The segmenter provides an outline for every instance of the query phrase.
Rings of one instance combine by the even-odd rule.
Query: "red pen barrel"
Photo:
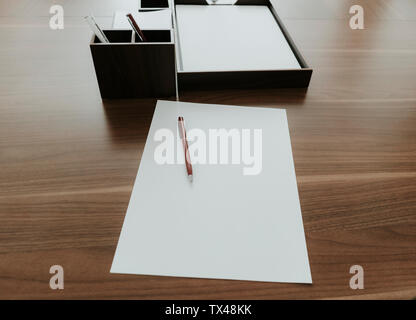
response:
[[[186,132],[184,124],[184,120],[183,117],[178,117],[178,121],[179,129],[183,146],[184,149],[185,163],[188,176],[192,176],[194,174],[193,173],[190,156],[189,151],[188,143],[187,141]]]

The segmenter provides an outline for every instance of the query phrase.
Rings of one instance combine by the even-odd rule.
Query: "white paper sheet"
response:
[[[136,179],[111,270],[116,273],[262,281],[312,283],[304,232],[285,109],[275,109],[198,104],[166,101],[158,101]],[[209,136],[209,129],[223,128],[228,129],[251,129],[251,139],[254,139],[254,129],[262,129],[262,169],[259,175],[243,175],[245,163],[221,165],[193,164],[194,180],[191,184],[188,180],[184,164],[159,165],[154,161],[154,152],[161,142],[153,140],[159,129],[166,128],[176,133],[178,116],[184,116],[188,136],[192,129],[199,128]],[[183,153],[180,143],[178,152]],[[191,150],[194,142],[190,141]]]
[[[180,56],[182,64],[182,71],[221,71],[254,70],[299,69],[301,68],[297,60],[273,16],[269,8],[265,6],[231,5],[176,5],[177,24],[179,39]]]
[[[172,29],[172,14],[171,9],[164,9],[160,10],[140,12],[136,12],[132,13],[132,14],[139,26],[143,30],[168,30]],[[114,15],[113,22],[113,29],[132,29],[126,17],[127,11],[116,11]]]

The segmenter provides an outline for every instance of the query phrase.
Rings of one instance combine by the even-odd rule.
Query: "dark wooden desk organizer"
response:
[[[300,69],[288,69],[248,71],[220,71],[190,72],[177,69],[178,54],[175,47],[177,37],[176,22],[176,14],[174,6],[178,4],[193,5],[208,5],[205,0],[140,0],[140,11],[171,7],[172,11],[173,30],[143,30],[149,41],[144,43],[137,42],[133,32],[129,30],[104,30],[111,44],[104,44],[94,37],[91,42],[90,46],[102,98],[168,97],[177,95],[182,90],[202,89],[257,88],[273,88],[308,87],[313,71],[308,65],[293,41],[270,0],[240,0],[234,5],[261,5],[269,8],[301,67]]]
[[[175,51],[172,30],[142,30],[148,41],[146,42],[138,42],[136,36],[132,30],[103,30],[110,43],[102,43],[94,36],[91,42],[90,47],[102,99],[113,98],[167,97],[176,95],[176,82]]]

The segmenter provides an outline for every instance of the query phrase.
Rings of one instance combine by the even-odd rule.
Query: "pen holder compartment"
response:
[[[140,43],[144,44],[149,43],[166,43],[171,42],[171,34],[170,30],[142,30],[143,33],[147,41],[146,43],[141,42],[137,34],[133,32],[133,41],[136,43]]]
[[[176,95],[176,80],[175,51],[173,39],[173,35],[171,30],[143,30],[147,42],[139,42],[137,37],[133,31],[129,30],[103,30],[110,43],[102,43],[94,36],[90,44],[91,51],[101,96],[104,99],[138,98],[149,97],[168,97]]]
[[[132,41],[132,31],[126,30],[106,30],[102,32],[104,32],[106,36],[110,43],[110,44],[121,43],[131,43]],[[93,39],[92,44],[101,44],[101,42],[96,35]]]

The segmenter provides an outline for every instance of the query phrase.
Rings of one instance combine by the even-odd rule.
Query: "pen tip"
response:
[[[191,182],[193,182],[193,175],[188,175],[188,180]]]

